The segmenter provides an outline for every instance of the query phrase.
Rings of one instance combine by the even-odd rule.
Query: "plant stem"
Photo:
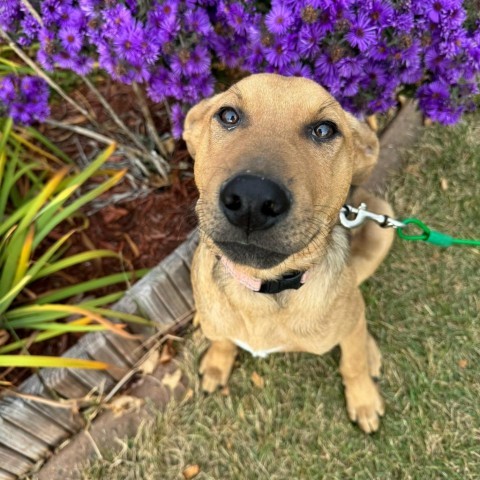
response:
[[[90,81],[87,77],[82,77],[82,79],[87,86],[98,99],[102,105],[120,129],[134,142],[137,147],[146,153],[149,153],[145,147],[138,139],[128,128],[125,124],[115,112],[111,106],[105,98],[97,88]]]
[[[147,128],[159,151],[165,158],[168,154],[157,133],[150,111],[142,91],[137,83],[133,81],[132,85],[134,92],[139,102],[141,110],[147,124]],[[155,161],[152,160],[161,176],[166,179],[169,166],[164,157],[157,156]]]
[[[115,140],[85,128],[51,120],[46,120],[43,122],[57,128],[61,128],[95,140],[103,144],[110,144],[116,141]],[[119,150],[124,150],[129,159],[147,176],[150,174],[144,166],[140,159],[145,157],[145,153],[135,148],[120,144],[116,142]],[[147,155],[149,159],[151,158],[147,151]]]
[[[30,0],[21,0],[21,2],[28,10],[31,14],[42,27],[44,26],[43,21],[38,13],[34,8],[29,1]]]

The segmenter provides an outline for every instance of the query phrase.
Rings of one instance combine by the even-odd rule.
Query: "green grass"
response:
[[[184,367],[192,382],[193,396],[181,404],[172,405],[125,444],[127,448],[117,456],[111,454],[91,465],[84,473],[84,478],[117,480],[182,479],[182,472],[188,464],[200,464],[201,472],[195,479],[239,480],[354,479],[480,479],[480,367],[479,290],[480,249],[465,247],[441,248],[397,240],[389,258],[373,278],[362,287],[367,303],[370,330],[377,339],[385,358],[381,384],[387,410],[379,432],[371,436],[366,435],[348,421],[338,367],[338,350],[319,358],[306,354],[275,354],[264,360],[254,359],[246,353],[241,354],[231,379],[229,395],[203,396],[198,390],[198,381],[195,370],[204,344],[196,335],[190,335],[182,349],[186,356]],[[407,153],[407,170],[392,181],[389,197],[399,217],[418,216],[433,228],[459,236],[480,238],[480,204],[478,190],[480,179],[480,118],[478,114],[455,128],[432,127],[426,131],[417,146]],[[263,388],[256,387],[250,379],[255,371],[266,381]],[[442,177],[448,181],[447,191],[441,188]]]

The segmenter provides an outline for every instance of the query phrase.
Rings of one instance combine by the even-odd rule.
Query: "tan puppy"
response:
[[[378,156],[378,142],[375,134],[343,109],[325,90],[313,81],[301,78],[287,78],[272,74],[261,74],[247,77],[225,92],[203,101],[190,110],[186,118],[184,135],[189,151],[195,159],[195,178],[200,194],[196,209],[201,237],[192,265],[192,278],[197,311],[196,318],[211,344],[200,365],[203,389],[210,392],[227,383],[239,345],[258,357],[274,352],[300,351],[322,354],[340,344],[342,354],[340,370],[345,388],[348,415],[366,432],[376,431],[385,407],[373,377],[379,376],[381,357],[375,342],[367,331],[363,300],[357,285],[374,271],[386,255],[393,240],[393,234],[372,224],[365,225],[349,238],[349,234],[338,222],[339,211],[346,201],[352,185],[359,185],[368,175]],[[352,205],[365,200],[372,211],[392,215],[387,203],[357,189]]]

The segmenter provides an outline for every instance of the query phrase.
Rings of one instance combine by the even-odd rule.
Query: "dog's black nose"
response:
[[[228,180],[222,187],[220,193],[220,205],[226,217],[231,224],[240,228],[247,233],[271,228],[291,206],[290,194],[283,185],[264,177],[250,174],[240,174]]]

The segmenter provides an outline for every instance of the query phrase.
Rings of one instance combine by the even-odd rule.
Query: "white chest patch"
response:
[[[251,346],[247,344],[247,343],[237,339],[232,340],[236,345],[252,354],[252,356],[262,358],[266,358],[269,354],[278,352],[282,351],[284,347],[281,346],[265,350],[256,350],[258,351],[253,350]]]

